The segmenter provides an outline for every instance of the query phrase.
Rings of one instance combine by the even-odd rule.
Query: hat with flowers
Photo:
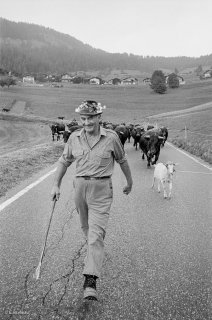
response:
[[[81,115],[88,115],[92,116],[96,115],[101,114],[106,107],[107,106],[102,106],[100,102],[98,102],[91,100],[84,100],[75,110],[75,112],[79,113]]]

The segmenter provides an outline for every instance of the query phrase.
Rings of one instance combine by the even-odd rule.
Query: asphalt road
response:
[[[162,150],[159,161],[173,160],[179,163],[174,179],[172,200],[163,200],[163,194],[151,189],[153,169],[147,169],[146,162],[142,160],[140,151],[135,151],[132,145],[127,143],[126,150],[134,180],[133,192],[127,196],[122,193],[125,180],[118,165],[116,165],[113,177],[114,197],[105,243],[105,257],[102,275],[97,284],[99,297],[99,302],[83,302],[83,280],[82,271],[86,248],[79,225],[78,215],[73,202],[73,193],[72,178],[74,174],[74,166],[70,167],[63,181],[61,198],[56,206],[48,239],[47,249],[42,266],[40,279],[36,280],[32,277],[39,260],[51,211],[50,191],[53,179],[52,175],[23,195],[0,212],[1,268],[0,291],[1,296],[0,319],[36,319],[40,320],[63,319],[83,319],[114,320],[118,319],[135,320],[207,320],[212,319],[211,301],[212,285],[212,171],[191,159],[167,144]],[[13,190],[8,197],[39,177],[37,176],[21,185],[18,190]]]

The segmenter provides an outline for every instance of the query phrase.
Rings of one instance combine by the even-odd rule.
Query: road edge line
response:
[[[201,165],[210,170],[212,170],[212,167],[209,166],[201,162],[193,156],[179,148],[174,146],[172,143],[168,142],[166,142],[167,144],[175,149],[185,155],[191,159],[195,162]]]
[[[37,180],[26,187],[19,192],[15,195],[10,198],[1,204],[0,205],[0,212],[16,200],[22,196],[26,193],[31,189],[47,178],[49,176],[55,172],[56,170],[56,168],[54,168],[54,169],[48,172],[48,173],[41,177]]]

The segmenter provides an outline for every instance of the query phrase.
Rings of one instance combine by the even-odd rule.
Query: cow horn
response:
[[[164,137],[160,136],[157,137],[160,139],[164,139]]]

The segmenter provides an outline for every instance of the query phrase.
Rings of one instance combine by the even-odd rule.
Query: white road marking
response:
[[[9,205],[26,193],[31,189],[37,185],[45,179],[56,171],[56,168],[52,170],[48,172],[48,173],[41,177],[37,180],[22,190],[12,197],[7,200],[1,204],[0,205],[0,212],[4,209]]]
[[[212,172],[208,173],[209,172],[203,172],[189,171],[182,171],[178,170],[177,172],[186,173],[198,174],[202,174],[211,175],[212,173]]]
[[[210,170],[212,170],[212,167],[209,166],[200,162],[200,161],[196,159],[192,156],[190,155],[186,152],[176,147],[170,143],[168,142],[166,142],[167,144],[175,149],[188,157],[197,163],[205,167]]]

